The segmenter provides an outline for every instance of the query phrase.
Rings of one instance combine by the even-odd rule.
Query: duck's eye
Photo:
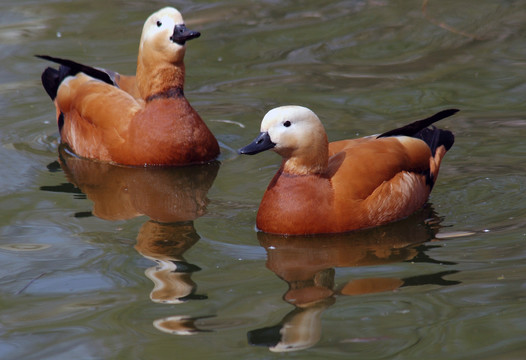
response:
[[[161,27],[162,26],[162,22],[161,21],[157,21],[156,25],[158,26],[156,27]]]
[[[286,127],[288,127],[292,124],[291,123],[290,121],[286,121],[282,124]]]

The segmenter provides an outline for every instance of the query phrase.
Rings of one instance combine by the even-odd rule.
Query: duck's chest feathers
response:
[[[284,227],[291,229],[287,233],[293,233],[293,229],[309,227],[314,224],[319,224],[320,221],[325,222],[329,225],[327,219],[333,211],[334,193],[330,179],[314,175],[292,175],[280,172],[273,179],[266,191],[258,211],[257,226],[262,229],[268,232],[273,232],[272,229],[281,229]]]

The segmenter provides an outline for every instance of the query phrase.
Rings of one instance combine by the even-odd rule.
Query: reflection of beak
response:
[[[192,39],[199,37],[201,35],[200,32],[187,29],[185,25],[183,24],[179,24],[174,27],[174,31],[171,37],[170,36],[170,40],[182,46],[185,45],[185,42]]]
[[[153,324],[157,329],[163,332],[175,335],[194,335],[201,332],[208,332],[212,330],[201,329],[195,324],[198,320],[210,317],[210,316],[195,317],[191,317],[186,315],[181,316],[172,316],[165,318],[155,320]]]
[[[243,154],[252,155],[272,148],[276,146],[276,144],[272,142],[268,133],[269,132],[261,132],[258,136],[253,142],[242,148],[238,150],[238,154]]]
[[[331,298],[323,300],[305,308],[297,308],[285,316],[280,325],[254,330],[247,333],[249,344],[255,345],[268,346],[270,351],[275,352],[285,352],[303,350],[311,347],[317,343],[321,337],[321,316],[324,310],[335,302],[334,298]]]
[[[274,346],[269,348],[273,352],[284,352],[301,350],[309,348],[317,343],[321,337],[321,316],[326,307],[315,307],[313,308],[302,309],[303,311],[295,315],[280,331],[281,337],[281,341]]]
[[[154,282],[154,288],[150,294],[150,299],[154,302],[172,304],[177,304],[185,302],[195,291],[197,287],[195,283],[191,279],[192,271],[187,272],[179,271],[177,265],[170,261],[157,260],[157,265],[146,270],[145,275]],[[195,265],[189,264],[195,267]]]

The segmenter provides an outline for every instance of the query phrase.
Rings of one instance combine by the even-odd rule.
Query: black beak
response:
[[[182,46],[185,45],[185,42],[192,39],[199,37],[201,35],[200,32],[187,29],[185,25],[184,24],[180,24],[175,26],[174,31],[171,37],[170,36],[170,40]]]
[[[276,144],[272,142],[268,133],[269,132],[261,132],[258,136],[253,142],[246,146],[238,150],[238,154],[243,154],[252,155],[272,148],[276,146]]]

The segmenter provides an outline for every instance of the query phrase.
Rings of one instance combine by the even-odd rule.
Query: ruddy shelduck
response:
[[[437,178],[441,160],[454,143],[454,136],[450,131],[428,126],[459,111],[454,109],[445,110],[428,118],[382,134],[356,139],[336,141],[329,143],[323,125],[315,113],[305,107],[295,106],[285,106],[270,110],[263,119],[259,136],[250,144],[240,149],[238,153],[251,155],[270,149],[282,156],[283,160],[280,168],[270,183],[263,197],[257,215],[256,226],[263,232],[292,235],[326,233],[338,233],[377,226],[406,217],[422,207],[425,203]]]
[[[47,68],[42,75],[43,86],[55,104],[61,141],[69,146],[73,152],[82,157],[96,159],[108,162],[129,165],[182,165],[207,162],[216,158],[219,153],[218,142],[201,118],[185,98],[183,90],[185,75],[184,57],[187,41],[199,37],[201,33],[187,29],[179,11],[168,6],[156,12],[147,19],[143,27],[138,54],[136,76],[124,76],[117,73],[80,64],[73,61],[42,55],[37,56],[60,64],[60,69]]]

